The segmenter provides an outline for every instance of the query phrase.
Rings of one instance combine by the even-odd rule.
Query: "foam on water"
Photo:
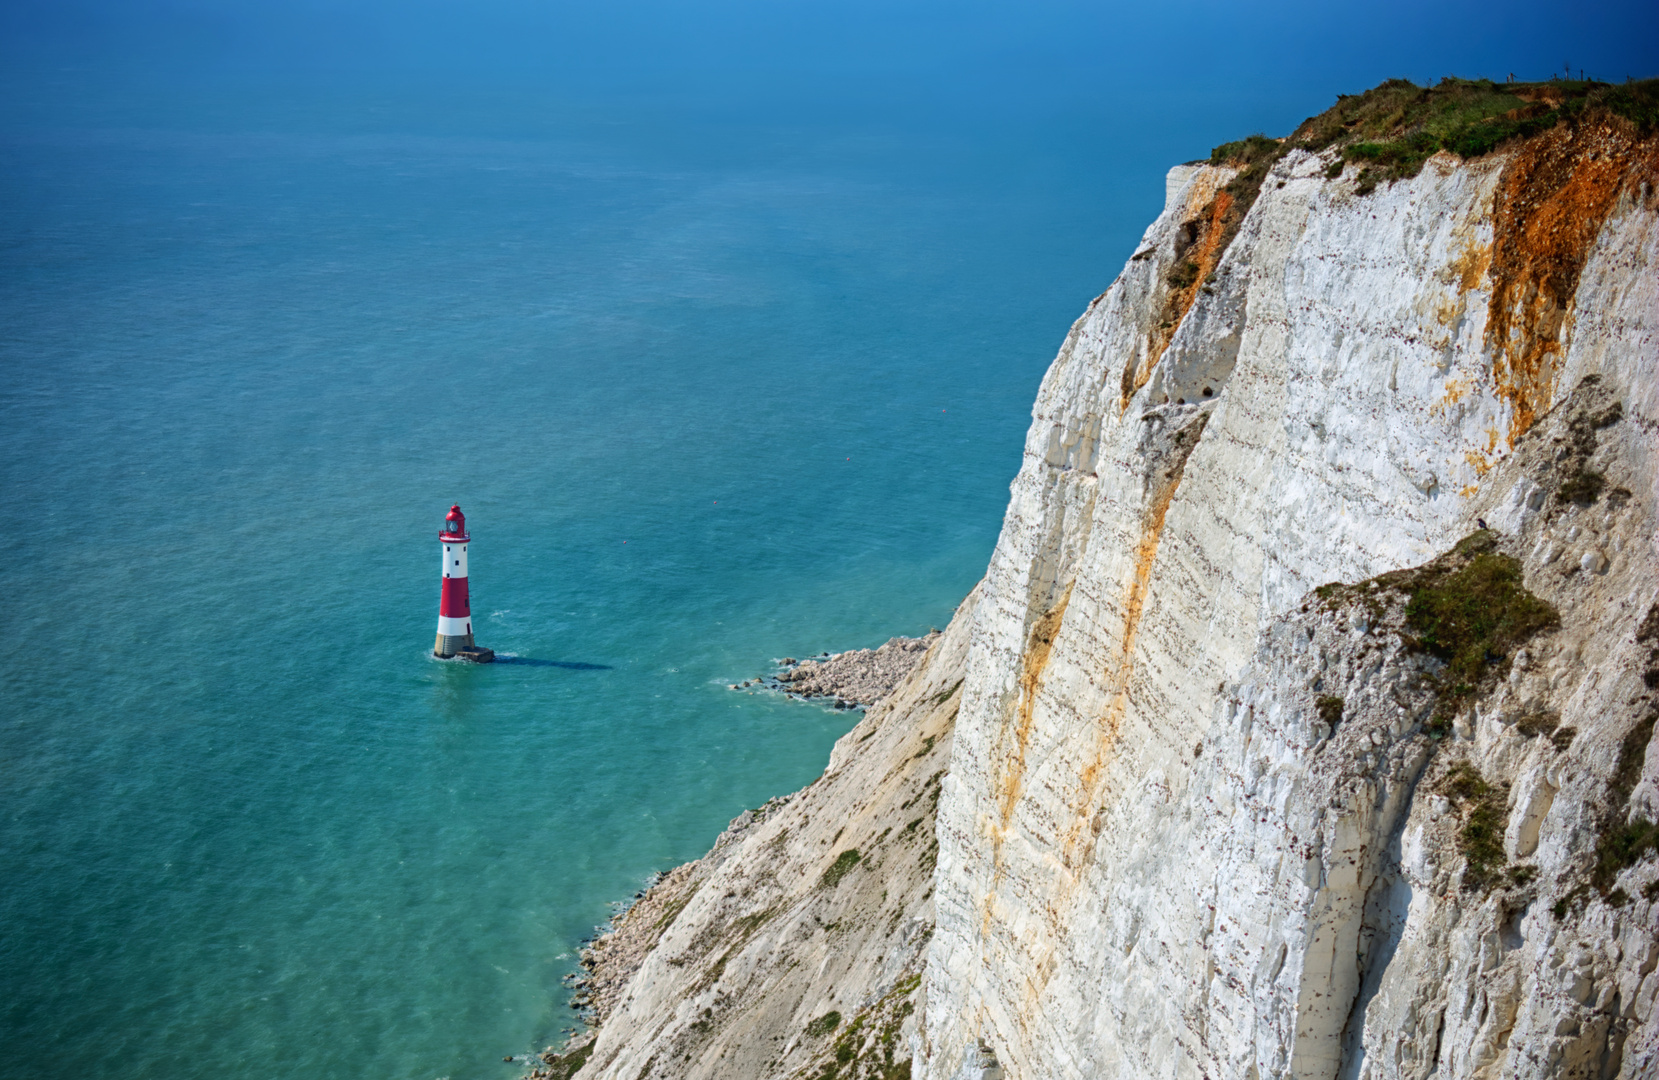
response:
[[[577,942],[653,872],[700,854],[732,815],[812,780],[852,716],[727,688],[778,657],[868,645],[942,624],[984,568],[1037,382],[1066,322],[1124,253],[1079,240],[1072,218],[1091,189],[1081,167],[1034,174],[1024,151],[952,167],[956,143],[915,132],[851,142],[836,132],[655,129],[631,114],[566,130],[540,110],[517,131],[501,101],[478,107],[480,135],[453,102],[440,130],[362,127],[372,99],[274,121],[228,97],[197,118],[170,106],[41,95],[13,107],[0,169],[0,470],[10,517],[0,805],[2,1074],[19,1076],[461,1078],[517,1075],[499,1059],[546,1045],[569,1021],[562,984]],[[499,653],[493,666],[433,662],[435,528],[451,501],[468,512],[478,641]]]

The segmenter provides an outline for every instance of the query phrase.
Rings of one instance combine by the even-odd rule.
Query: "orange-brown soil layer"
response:
[[[1508,437],[1510,447],[1550,406],[1572,316],[1572,305],[1584,264],[1611,208],[1626,182],[1652,181],[1659,172],[1659,136],[1636,140],[1628,123],[1606,114],[1570,126],[1563,124],[1519,144],[1503,171],[1494,203],[1494,245],[1490,273],[1492,285],[1487,331],[1498,392],[1513,408]]]

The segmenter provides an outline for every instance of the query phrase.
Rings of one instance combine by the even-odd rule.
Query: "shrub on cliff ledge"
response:
[[[1564,481],[1558,491],[1558,498],[1563,502],[1569,502],[1584,506],[1592,505],[1597,501],[1605,485],[1605,478],[1600,474],[1582,467]]]
[[[1461,541],[1453,551],[1467,560],[1455,569],[1438,568],[1433,564],[1422,569],[1408,588],[1409,598],[1405,611],[1406,624],[1417,636],[1417,645],[1448,664],[1442,678],[1442,699],[1460,699],[1472,693],[1492,672],[1489,664],[1506,670],[1511,651],[1539,631],[1558,624],[1560,618],[1553,607],[1524,588],[1519,561],[1495,550],[1495,539],[1484,530]]]
[[[1404,598],[1402,640],[1408,648],[1435,656],[1447,664],[1436,682],[1437,708],[1424,729],[1435,739],[1449,732],[1454,714],[1474,695],[1508,673],[1512,653],[1534,634],[1559,624],[1557,610],[1524,588],[1519,561],[1498,551],[1496,535],[1484,529],[1463,539],[1450,551],[1422,566],[1385,573],[1353,586],[1335,582],[1317,587],[1310,595],[1331,612],[1352,604],[1362,609],[1373,626],[1388,621],[1397,599]],[[1573,731],[1563,728],[1560,734],[1570,741]]]
[[[833,1032],[841,1023],[842,1017],[838,1011],[831,1011],[820,1016],[811,1021],[806,1025],[805,1032],[810,1038],[821,1038]]]
[[[1167,282],[1176,289],[1184,289],[1189,287],[1197,280],[1200,268],[1197,263],[1190,260],[1182,260],[1176,264],[1167,275]]]
[[[1625,817],[1632,793],[1640,781],[1648,746],[1652,740],[1659,713],[1650,708],[1627,733],[1622,743],[1614,772],[1609,781],[1609,796],[1605,822],[1599,833],[1596,848],[1596,859],[1590,882],[1605,896],[1609,896],[1617,875],[1659,848],[1659,825],[1642,817],[1626,821]]]
[[[1496,884],[1506,863],[1503,841],[1507,825],[1505,792],[1487,782],[1473,766],[1462,762],[1450,773],[1446,787],[1447,793],[1455,799],[1466,816],[1458,834],[1458,849],[1465,856],[1464,888],[1472,891]]]

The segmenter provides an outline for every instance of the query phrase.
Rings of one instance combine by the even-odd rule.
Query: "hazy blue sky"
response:
[[[1114,2],[939,0],[57,0],[9,0],[0,6],[4,64],[135,77],[354,78],[535,83],[565,93],[747,103],[757,108],[947,108],[1127,112],[1155,121],[1161,109],[1182,115],[1194,100],[1261,115],[1261,125],[1282,128],[1344,90],[1357,90],[1396,74],[1422,81],[1450,74],[1542,78],[1568,64],[1610,80],[1654,74],[1659,47],[1659,5],[1650,0],[1610,3],[1373,2],[1369,3]]]
[[[582,137],[643,147],[673,168],[703,160],[770,165],[803,156],[845,168],[857,159],[884,176],[902,166],[962,181],[983,161],[988,182],[1006,189],[1015,162],[1028,200],[1065,201],[1103,254],[1098,277],[1103,285],[1162,202],[1164,170],[1250,132],[1282,134],[1335,99],[1398,75],[1427,83],[1448,74],[1541,79],[1570,66],[1610,81],[1659,74],[1659,3],[1424,2],[1256,4],[1210,0],[990,3],[982,0],[46,0],[0,0],[0,127],[339,131],[523,139]]]

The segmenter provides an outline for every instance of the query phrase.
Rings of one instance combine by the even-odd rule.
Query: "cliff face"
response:
[[[602,1028],[581,1077],[1188,1078],[1355,1080],[1427,1076],[1630,1080],[1659,1074],[1659,750],[1652,749],[1659,680],[1659,139],[1609,115],[1563,123],[1516,109],[1491,121],[1523,136],[1467,161],[1406,138],[1386,146],[1331,141],[1386,110],[1368,98],[1310,122],[1314,136],[1239,144],[1268,155],[1171,170],[1165,208],[1116,282],[1077,321],[1045,379],[989,573],[915,672],[838,745],[825,777],[784,804],[738,820],[707,858],[671,874],[597,951]],[[1344,173],[1338,156],[1380,163]]]
[[[1219,262],[1205,247],[1235,171],[1206,165],[1172,170],[1166,207],[1117,281],[1077,322],[1043,383],[1004,525],[974,616],[960,715],[938,815],[937,929],[929,950],[917,1072],[926,1077],[1632,1077],[1655,1075],[1659,868],[1642,822],[1659,817],[1659,752],[1650,749],[1659,672],[1643,680],[1659,625],[1655,437],[1659,416],[1659,145],[1614,120],[1558,129],[1481,159],[1434,155],[1416,176],[1360,194],[1352,177],[1330,178],[1333,154],[1293,150],[1278,157]],[[1434,584],[1501,574],[1551,619],[1461,667],[1424,627]],[[1319,589],[1431,563],[1478,529],[1490,525],[1447,562],[1368,590]],[[1471,610],[1497,606],[1476,589]]]

